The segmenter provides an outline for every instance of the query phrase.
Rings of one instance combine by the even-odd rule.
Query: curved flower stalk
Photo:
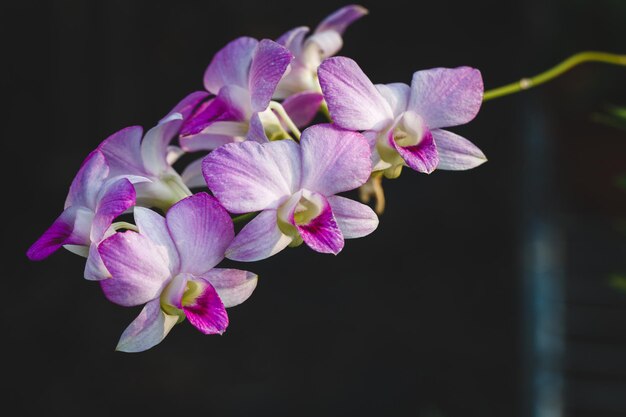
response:
[[[374,85],[353,60],[343,57],[334,57],[323,61],[318,71],[320,82],[333,122],[342,128],[363,131],[372,148],[372,166],[374,171],[383,171],[387,178],[396,178],[405,165],[419,172],[430,173],[435,169],[464,170],[476,167],[486,161],[484,154],[467,139],[441,128],[468,123],[475,117],[482,103],[483,87],[480,71],[467,67],[453,69],[439,68],[414,72],[411,86],[401,83]]]
[[[171,141],[179,132],[183,122],[183,115],[179,113],[172,113],[151,129],[143,137],[143,130],[141,126],[132,126],[121,130],[110,136],[101,143],[98,149],[105,157],[110,169],[110,176],[126,177],[134,184],[137,195],[137,205],[148,207],[155,207],[166,210],[175,203],[192,194],[178,173],[173,169],[171,165],[181,152],[170,146]]]
[[[84,274],[86,279],[95,280],[107,278],[108,274],[96,249],[98,243],[112,232],[110,227],[113,220],[135,204],[135,191],[130,181],[125,178],[111,177],[109,167],[102,152],[95,150],[87,157],[72,183],[65,204],[65,208],[63,212],[43,235],[29,248],[27,255],[30,259],[38,261],[46,258],[63,246],[72,252],[88,258]]]
[[[139,232],[129,231],[114,234],[99,245],[98,250],[112,277],[100,282],[105,295],[110,301],[123,306],[145,305],[138,317],[124,331],[116,349],[127,352],[137,352],[149,349],[163,340],[175,324],[186,319],[203,334],[222,334],[228,325],[228,318],[225,308],[240,304],[248,298],[256,287],[257,276],[247,271],[214,268],[224,258],[224,252],[234,237],[233,223],[224,208],[212,197],[205,193],[198,193],[179,202],[170,208],[165,218],[149,209],[139,207],[135,209],[135,220]]]
[[[259,41],[249,37],[241,37],[231,42],[216,54],[206,70],[204,77],[204,85],[207,91],[215,96],[200,104],[182,127],[180,142],[185,151],[211,150],[230,142],[246,140],[265,142],[277,135],[281,138],[288,136],[275,114],[268,108],[276,87],[294,56],[287,49],[277,43],[267,39]]]
[[[343,45],[342,35],[349,25],[368,13],[367,9],[359,5],[348,5],[336,11],[324,19],[310,36],[306,37],[309,32],[309,28],[303,26],[292,29],[281,36],[277,42],[287,48],[295,56],[288,70],[278,85],[274,94],[274,99],[284,99],[283,106],[294,122],[298,127],[302,127],[311,122],[323,101],[323,98],[317,76],[317,70],[321,62],[325,59],[336,54]]]
[[[226,251],[226,258],[242,261],[256,261],[273,255],[290,245],[298,245],[303,242],[317,252],[338,254],[344,246],[344,239],[366,236],[375,230],[378,224],[378,217],[369,207],[336,194],[354,189],[362,185],[370,175],[370,150],[365,138],[358,133],[341,129],[331,125],[317,125],[306,129],[302,134],[300,145],[290,140],[284,140],[261,144],[250,142],[226,145],[209,154],[204,161],[203,172],[209,188],[226,209],[233,213],[261,212],[243,228]]]

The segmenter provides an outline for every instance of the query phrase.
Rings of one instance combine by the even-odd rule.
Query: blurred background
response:
[[[105,300],[98,285],[82,279],[83,260],[63,250],[42,263],[30,263],[24,252],[61,212],[69,185],[85,156],[110,134],[129,125],[153,126],[183,96],[202,87],[202,75],[216,50],[240,35],[274,39],[293,26],[314,25],[344,3],[325,1],[26,1],[3,3],[3,95],[8,104],[4,127],[6,209],[3,236],[4,294],[2,303],[4,406],[23,415],[72,416],[166,415],[188,413],[215,416],[338,416],[497,417],[626,416],[626,132],[609,106],[626,106],[626,68],[588,63],[539,88],[485,103],[475,121],[454,131],[472,139],[489,157],[489,162],[469,172],[436,172],[428,177],[406,170],[398,180],[384,182],[388,205],[378,230],[367,238],[350,241],[338,257],[319,255],[301,246],[255,264],[237,265],[260,274],[259,287],[248,302],[229,311],[231,324],[224,336],[206,337],[187,324],[177,326],[162,344],[140,355],[114,352],[119,335],[140,311],[114,305]],[[341,54],[354,58],[374,82],[408,82],[416,69],[468,65],[481,69],[487,90],[541,72],[575,52],[592,49],[626,54],[626,2],[619,0],[496,0],[416,2],[364,1],[371,14],[349,27]]]

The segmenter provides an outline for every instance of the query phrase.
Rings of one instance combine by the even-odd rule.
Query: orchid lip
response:
[[[284,203],[280,205],[277,211],[277,217],[278,225],[282,232],[289,236],[296,237],[300,236],[296,226],[303,226],[308,224],[316,218],[322,213],[324,205],[324,200],[322,196],[318,194],[305,189],[303,189],[291,195]]]

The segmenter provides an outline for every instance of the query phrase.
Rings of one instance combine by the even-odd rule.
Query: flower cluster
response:
[[[304,244],[316,252],[338,254],[348,239],[366,236],[378,228],[378,216],[369,206],[340,195],[350,190],[371,188],[373,180],[397,177],[404,166],[426,174],[436,169],[459,170],[470,169],[486,161],[482,152],[469,141],[442,128],[467,123],[475,117],[482,102],[483,86],[479,71],[466,67],[451,69],[440,68],[415,72],[410,85],[399,83],[374,85],[353,60],[335,55],[342,47],[342,34],[350,24],[368,12],[362,6],[351,5],[338,10],[322,21],[311,35],[306,27],[295,28],[274,41],[241,37],[229,43],[214,56],[204,75],[204,90],[190,93],[147,133],[137,126],[127,127],[104,140],[85,160],[70,187],[63,212],[27,252],[30,259],[40,261],[62,247],[86,258],[84,278],[99,282],[106,298],[120,306],[144,306],[137,318],[124,331],[116,349],[128,352],[144,351],[161,342],[174,325],[186,319],[204,334],[222,334],[229,323],[226,309],[246,301],[257,285],[257,276],[252,272],[217,267],[224,258],[246,262],[262,260],[287,248]],[[198,157],[180,173],[172,166],[182,154],[193,153]],[[309,126],[319,113],[326,113],[330,122]],[[234,221],[248,221],[235,235]],[[132,214],[135,223],[121,221],[119,216]]]

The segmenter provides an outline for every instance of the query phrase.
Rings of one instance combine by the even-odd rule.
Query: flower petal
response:
[[[206,89],[210,92],[217,95],[219,91],[223,86],[234,85],[248,89],[248,75],[254,52],[259,42],[255,39],[248,37],[240,37],[230,42],[216,54],[206,70],[204,77],[204,84]]]
[[[257,112],[264,111],[268,106],[278,83],[283,76],[293,56],[288,49],[273,41],[266,39],[259,42],[253,57],[250,69],[249,82],[249,88],[251,95],[252,112]]]
[[[356,20],[369,13],[367,9],[359,5],[348,5],[339,9],[327,17],[319,24],[315,30],[315,33],[330,30],[335,31],[341,34],[345,31],[348,26]]]
[[[158,176],[166,171],[171,167],[167,161],[168,148],[172,139],[179,133],[183,120],[183,116],[179,113],[174,113],[166,119],[162,121],[156,126],[150,129],[145,135],[141,144],[141,158],[146,171],[151,174]]]
[[[336,255],[343,249],[344,243],[344,239],[340,229],[335,219],[329,203],[326,198],[319,194],[313,194],[315,198],[321,200],[321,211],[316,217],[306,224],[298,225],[294,218],[294,212],[291,213],[291,222],[297,229],[304,242],[312,249],[321,253],[332,253]]]
[[[337,223],[340,229],[342,234],[345,239],[358,238],[368,235],[376,229],[379,223],[379,220],[375,212],[368,206],[347,198],[339,196],[330,196],[328,200]]]
[[[455,69],[439,68],[420,71],[414,73],[411,86],[411,96],[409,104],[409,109],[419,114],[431,129],[461,125],[469,122],[476,116],[482,103],[483,95],[483,81],[479,70],[468,67],[460,67]]]
[[[371,172],[370,147],[366,139],[359,133],[347,130],[340,129],[330,124],[319,124],[306,129],[301,135],[302,165],[302,188],[329,196],[337,193],[354,189],[366,182]]]
[[[394,117],[396,117],[407,110],[411,92],[411,88],[407,84],[401,83],[392,83],[390,84],[380,84],[374,85],[382,96],[383,96],[390,106]]]
[[[167,225],[180,257],[180,271],[197,275],[204,273],[219,263],[224,257],[224,252],[234,238],[234,229],[232,220],[226,211],[215,198],[205,193],[199,193],[182,200],[170,208],[166,216]]]
[[[315,92],[303,92],[292,95],[283,101],[282,106],[296,126],[300,128],[307,126],[317,114],[320,108],[323,98],[322,94]]]
[[[393,136],[393,131],[390,131],[388,138],[388,142],[400,155],[409,167],[419,172],[426,173],[431,173],[436,168],[439,161],[437,149],[431,132],[429,131],[424,132],[420,142],[416,145],[408,146],[400,146],[395,140]]]
[[[201,294],[193,300],[192,304],[183,306],[183,310],[190,323],[204,334],[222,334],[226,329],[228,325],[228,316],[224,306],[214,287],[208,281],[202,280],[197,280],[197,282],[201,281],[204,288]]]
[[[106,279],[111,276],[103,262],[100,255],[98,251],[98,245],[94,243],[89,247],[87,259],[84,271],[84,279],[92,281],[98,281]]]
[[[203,158],[199,158],[188,165],[183,171],[181,175],[183,181],[185,185],[189,188],[199,188],[207,186],[202,173],[202,166]]]
[[[285,47],[291,51],[293,55],[297,57],[301,52],[304,38],[309,31],[309,28],[305,26],[300,26],[289,31],[285,33],[275,41],[279,44]]]
[[[141,142],[143,131],[142,127],[138,126],[132,126],[121,130],[111,135],[100,144],[98,148],[104,155],[110,170],[110,176],[127,175],[145,175],[146,173],[142,162],[141,147]]]
[[[81,166],[70,187],[68,195],[66,199],[64,208],[74,205],[95,209],[97,202],[97,196],[109,173],[109,169],[105,157],[100,151],[96,150],[89,154]]]
[[[166,120],[175,113],[181,114],[184,120],[188,119],[195,111],[201,103],[205,102],[208,98],[211,95],[205,91],[196,91],[191,93],[181,100],[166,116],[162,118],[159,122],[160,123]]]
[[[393,116],[390,106],[357,64],[351,59],[343,57],[333,57],[323,61],[318,70],[319,81],[333,121],[340,127],[353,130],[380,130],[393,121]]]
[[[300,150],[297,144],[289,140],[282,140],[261,144],[251,141],[234,144],[228,144],[210,153],[205,159],[203,165],[203,173],[209,188],[227,210],[233,213],[245,213],[263,210],[269,208],[276,208],[284,197],[291,195],[299,187],[301,166]]]
[[[217,122],[224,121],[242,121],[248,118],[251,111],[249,102],[250,100],[249,92],[244,88],[237,86],[226,86],[221,88],[218,96],[198,108],[189,118],[185,120],[180,132],[182,137],[186,137],[201,133],[219,133],[217,132],[203,132],[209,126]]]
[[[100,242],[113,220],[135,204],[136,196],[135,189],[129,180],[125,178],[121,178],[116,180],[110,181],[104,187],[98,202],[91,230],[90,238],[92,242]]]
[[[256,274],[246,271],[235,269],[230,269],[214,268],[201,276],[201,278],[210,282],[217,292],[221,300],[226,308],[232,307],[240,304],[249,298],[256,287],[258,279]]]
[[[62,246],[67,244],[78,245],[89,245],[88,239],[81,239],[74,234],[75,221],[77,217],[78,207],[74,206],[70,206],[64,211],[32,246],[27,250],[27,257],[33,261],[39,261],[48,257]]]
[[[106,239],[99,245],[98,250],[106,267],[111,274],[111,278],[100,281],[103,290],[108,300],[123,306],[130,306],[141,305],[158,297],[171,274],[168,265],[168,256],[165,249],[156,245],[148,238],[135,232],[129,231],[121,233],[117,233]]]
[[[164,249],[168,256],[168,269],[174,274],[178,273],[180,269],[180,262],[178,250],[173,240],[164,217],[150,209],[142,207],[135,207],[134,212],[134,217],[139,233],[147,238],[154,244]]]
[[[158,344],[163,340],[178,321],[178,317],[166,314],[161,309],[158,298],[146,304],[138,316],[124,331],[115,350],[132,353],[144,351],[149,349]]]
[[[466,170],[474,168],[486,162],[487,158],[479,148],[468,140],[458,135],[448,131],[440,129],[434,129],[432,134],[436,144],[439,157],[439,163],[436,169],[449,170]]]
[[[264,210],[241,229],[226,251],[226,257],[231,260],[248,262],[261,260],[269,257],[281,251],[291,243],[293,238],[282,233],[277,224],[277,214],[276,210]]]
[[[251,118],[249,124],[249,129],[246,135],[246,140],[256,142],[260,144],[270,142],[265,132],[265,128],[261,119],[259,113],[254,113]]]

